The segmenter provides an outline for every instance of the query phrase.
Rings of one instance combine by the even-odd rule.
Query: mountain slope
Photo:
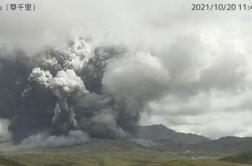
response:
[[[160,124],[160,125],[141,126],[140,127],[139,125],[134,136],[137,138],[155,140],[166,140],[174,143],[189,144],[193,144],[205,142],[209,140],[209,138],[202,136],[194,134],[188,133],[189,134],[177,132],[164,126],[165,125]]]
[[[214,140],[210,140],[209,138],[202,136],[194,134],[189,134],[177,132],[166,127],[160,124],[161,125],[140,126],[137,128],[137,132],[135,133],[135,137],[142,140],[143,143],[160,150],[177,151],[187,151],[196,152],[209,153],[213,154],[216,153],[221,154],[219,153],[230,154],[239,153],[243,152],[250,151],[252,146],[252,137],[244,137],[244,138],[229,136]],[[137,142],[141,142],[141,140]]]
[[[214,153],[218,152],[219,153],[236,153],[250,151],[252,146],[252,138],[250,137],[246,137],[242,138],[238,137],[234,137],[228,136],[230,137],[223,137],[219,139],[215,140],[211,140],[206,142],[200,143],[194,146],[187,146],[187,149],[189,149],[192,151],[204,151]]]
[[[192,160],[193,157],[197,158],[199,156],[194,156],[194,154],[181,153],[165,151],[157,151],[145,148],[145,147],[135,145],[135,144],[126,140],[120,140],[93,139],[89,143],[81,145],[69,147],[61,148],[49,148],[23,149],[19,149],[2,153],[2,155],[10,161],[15,161],[24,164],[28,166],[246,166],[244,165],[236,164],[215,160],[210,158],[202,160]]]

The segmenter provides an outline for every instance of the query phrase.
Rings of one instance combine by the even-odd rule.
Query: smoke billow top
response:
[[[55,49],[47,49],[39,53],[35,56],[26,56],[22,51],[2,51],[0,58],[0,84],[1,90],[0,117],[8,120],[9,131],[13,142],[25,147],[36,147],[34,146],[51,147],[64,146],[84,143],[88,141],[90,137],[107,138],[123,138],[131,136],[140,118],[140,114],[144,109],[147,102],[156,98],[162,94],[164,84],[169,78],[164,72],[159,60],[154,57],[149,53],[138,53],[134,56],[130,55],[125,47],[121,46],[101,46],[91,49],[82,37],[68,43],[67,48],[59,50]],[[129,79],[129,76],[135,80]]]

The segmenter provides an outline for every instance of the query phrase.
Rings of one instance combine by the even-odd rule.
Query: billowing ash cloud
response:
[[[92,137],[120,138],[130,136],[139,120],[143,124],[161,123],[178,131],[198,133],[215,138],[227,135],[252,136],[252,113],[251,94],[252,77],[251,50],[252,36],[250,28],[252,15],[248,12],[195,12],[190,10],[193,0],[168,1],[164,0],[107,0],[102,2],[98,0],[89,1],[77,0],[73,3],[69,1],[61,1],[37,0],[36,5],[38,10],[32,13],[20,12],[1,15],[0,38],[0,118],[7,119],[13,142],[17,144],[29,138],[35,142],[36,138],[68,138],[70,131],[81,131]],[[63,47],[65,40],[77,34],[86,38],[87,44],[81,37],[69,42],[67,46]],[[53,7],[61,3],[61,10],[55,11]]]
[[[165,94],[165,90],[168,84],[169,80],[169,72],[163,66],[159,58],[152,56],[149,52],[145,53],[140,52],[132,55],[126,55],[123,57],[112,62],[108,65],[106,73],[104,74],[103,83],[105,87],[105,91],[112,96],[116,104],[116,109],[120,110],[119,115],[119,122],[125,127],[129,128],[133,127],[132,124],[136,124],[140,118],[139,114],[144,108],[148,102],[163,97],[161,96]],[[129,125],[131,126],[124,126],[125,125]]]
[[[110,138],[121,138],[130,137],[139,121],[141,112],[149,101],[160,98],[164,94],[163,90],[169,80],[169,73],[158,58],[148,53],[130,53],[124,46],[98,46],[91,51],[91,49],[83,38],[77,38],[69,43],[66,49],[57,50],[55,49],[47,49],[35,56],[29,57],[22,55],[29,60],[18,62],[18,55],[12,59],[6,59],[6,55],[2,56],[1,64],[2,68],[0,72],[8,71],[10,73],[5,75],[5,80],[2,81],[1,90],[8,87],[18,88],[18,92],[14,92],[11,88],[3,97],[6,103],[2,103],[1,117],[10,120],[9,129],[12,134],[12,139],[14,143],[18,144],[22,147],[48,146],[52,147],[59,146],[64,146],[88,142],[89,137]],[[12,102],[16,106],[9,106]],[[20,70],[14,69],[19,66]]]

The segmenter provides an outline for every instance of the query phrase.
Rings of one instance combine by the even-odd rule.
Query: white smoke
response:
[[[49,71],[45,71],[38,67],[37,67],[33,69],[31,74],[29,78],[27,79],[31,82],[35,82],[37,84],[45,87],[48,88],[51,80],[52,78],[52,76],[50,72]]]
[[[78,130],[72,130],[70,131],[69,131],[68,135],[64,136],[65,135],[59,136],[55,136],[51,135],[48,133],[41,133],[34,135],[32,135],[25,139],[21,142],[20,147],[28,148],[41,147],[52,147],[71,146],[73,145],[87,143],[89,139],[89,138],[88,134],[82,131]]]
[[[91,48],[89,46],[85,41],[83,38],[76,38],[70,43],[68,48],[62,50],[58,50],[54,53],[48,53],[46,58],[42,59],[42,62],[41,62],[45,68],[53,69],[57,71],[71,69],[78,73],[86,66],[89,60],[92,56],[91,52]]]
[[[61,98],[67,97],[73,94],[74,92],[79,93],[88,93],[82,80],[78,77],[74,71],[74,70],[67,69],[66,71],[63,70],[58,72],[56,76],[52,79],[50,80],[49,87],[57,97]]]
[[[0,142],[2,141],[6,141],[11,139],[11,133],[8,128],[10,123],[9,120],[5,119],[1,119],[0,117]]]

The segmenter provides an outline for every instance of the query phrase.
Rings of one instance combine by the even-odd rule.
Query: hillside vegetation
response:
[[[246,152],[238,154],[231,156],[226,157],[220,160],[223,161],[231,162],[235,163],[239,163],[252,164],[252,151],[248,152]]]
[[[0,166],[27,166],[24,164],[22,164],[16,161],[2,157],[0,157]]]
[[[192,154],[189,152],[179,152],[161,151],[145,148],[141,146],[135,144],[131,142],[112,140],[98,140],[92,143],[72,147],[64,148],[57,148],[45,149],[41,148],[37,149],[30,149],[22,150],[10,151],[3,153],[4,159],[0,161],[0,165],[9,166],[249,166],[244,164],[239,164],[231,163],[223,161],[219,161],[211,156],[201,156],[198,154]]]

